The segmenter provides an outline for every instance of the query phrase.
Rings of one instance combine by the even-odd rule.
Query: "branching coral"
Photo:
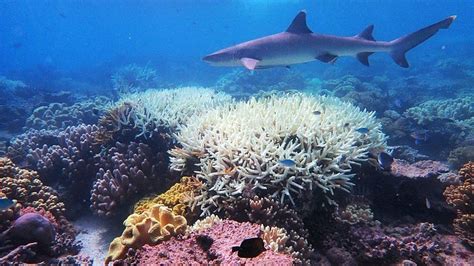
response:
[[[120,237],[115,238],[110,245],[108,255],[106,259],[106,264],[111,261],[123,259],[128,249],[131,248],[137,249],[147,244],[151,245],[155,245],[170,238],[175,235],[184,234],[187,227],[187,220],[182,216],[176,215],[168,208],[160,204],[156,204],[146,211],[140,214],[135,213],[131,215],[124,221],[125,229]]]
[[[153,205],[157,204],[161,204],[166,206],[170,208],[176,214],[181,215],[185,217],[189,220],[191,215],[190,204],[195,193],[202,187],[202,183],[194,177],[189,177],[185,176],[181,178],[180,182],[175,184],[168,190],[166,192],[155,197],[151,197],[145,198],[136,203],[135,207],[134,212],[139,214],[150,208]]]
[[[444,193],[447,203],[453,206],[457,212],[457,217],[453,223],[457,235],[473,248],[474,246],[474,162],[469,162],[462,167],[459,172],[462,183],[458,185],[452,185],[446,188]]]
[[[301,94],[296,94],[285,97],[272,96],[262,99],[253,99],[235,104],[230,104],[210,111],[188,122],[176,136],[182,148],[171,150],[171,170],[183,171],[193,159],[199,162],[196,173],[205,185],[200,195],[195,198],[206,214],[213,207],[223,208],[223,200],[236,199],[247,192],[259,194],[277,199],[281,202],[289,201],[295,204],[295,198],[310,194],[301,191],[310,191],[317,188],[327,195],[332,195],[335,189],[348,190],[351,186],[351,166],[366,161],[369,149],[384,147],[386,138],[380,130],[380,124],[375,121],[374,114],[361,111],[357,108],[334,98],[324,97],[312,97]],[[295,162],[295,167],[286,167],[278,162],[287,158]],[[368,133],[358,133],[358,128],[368,128]]]
[[[125,122],[133,121],[133,126],[141,131],[141,134],[145,134],[150,135],[159,128],[162,127],[172,131],[182,124],[190,120],[196,115],[202,114],[210,109],[232,101],[229,95],[209,89],[200,87],[183,87],[178,89],[156,90],[148,90],[144,92],[125,95],[117,102],[117,107],[126,103],[131,105],[133,109]]]
[[[115,147],[111,148],[100,156],[99,164],[101,167],[97,173],[91,193],[91,207],[96,214],[109,216],[114,213],[118,206],[127,200],[138,192],[144,193],[153,189],[159,183],[164,181],[162,173],[167,169],[166,161],[160,157],[160,153],[156,153],[148,144],[132,142],[128,145],[117,142]]]

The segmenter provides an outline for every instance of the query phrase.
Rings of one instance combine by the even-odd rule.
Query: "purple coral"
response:
[[[93,186],[91,194],[91,207],[98,215],[111,215],[118,205],[137,193],[149,190],[160,181],[159,177],[166,169],[166,161],[161,159],[159,153],[155,153],[148,144],[132,142],[129,145],[117,142],[115,147],[113,147],[102,156],[100,160],[101,167],[97,173],[97,178]]]

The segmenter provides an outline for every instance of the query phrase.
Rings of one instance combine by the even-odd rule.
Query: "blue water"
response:
[[[337,1],[331,0],[309,1],[285,1],[241,0],[167,1],[161,0],[147,1],[0,1],[0,74],[18,73],[23,70],[41,68],[68,72],[95,68],[106,65],[102,70],[104,75],[114,65],[136,62],[150,63],[159,67],[158,71],[173,76],[173,69],[185,67],[197,69],[202,73],[221,73],[226,70],[212,68],[200,60],[202,56],[221,48],[261,36],[284,31],[299,10],[307,9],[309,26],[314,32],[350,36],[358,33],[369,24],[375,24],[374,36],[378,40],[390,40],[418,29],[453,14],[459,17],[449,31],[443,32],[410,53],[411,58],[436,54],[439,58],[457,52],[457,45],[471,42],[474,37],[473,1],[462,0],[420,1],[393,0],[381,1]],[[322,64],[318,62],[306,67],[316,67]],[[439,48],[444,45],[447,49],[441,52]],[[174,78],[187,79],[186,75]],[[382,58],[386,55],[375,55]]]

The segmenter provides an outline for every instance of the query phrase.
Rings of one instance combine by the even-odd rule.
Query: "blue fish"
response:
[[[296,162],[290,159],[283,159],[285,160],[280,160],[279,163],[281,165],[285,167],[286,167],[290,168],[295,166],[296,164]]]
[[[7,209],[11,207],[15,204],[13,200],[7,198],[3,198],[1,199],[0,200],[0,211],[2,211]]]
[[[409,135],[415,140],[415,144],[418,145],[419,145],[427,141],[428,139],[428,135],[429,131],[427,130],[418,130],[413,132]]]
[[[390,170],[391,168],[391,166],[394,160],[392,156],[385,152],[380,152],[378,156],[377,157],[377,161],[382,170]]]
[[[356,131],[362,134],[366,134],[370,131],[369,130],[368,128],[360,128],[356,129]]]

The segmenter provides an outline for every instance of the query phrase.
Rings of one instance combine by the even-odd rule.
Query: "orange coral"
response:
[[[52,214],[61,216],[65,211],[64,203],[60,202],[56,192],[51,187],[43,185],[37,173],[37,172],[19,168],[14,165],[10,159],[1,156],[0,161],[0,191],[7,198],[15,200],[24,207],[30,206],[37,210],[43,210],[51,212]]]
[[[471,246],[474,247],[474,162],[469,162],[462,167],[459,171],[459,175],[461,176],[461,184],[457,185],[452,185],[446,188],[444,195],[446,198],[447,203],[456,208],[457,214],[457,218],[453,221],[453,225],[458,236]]]

